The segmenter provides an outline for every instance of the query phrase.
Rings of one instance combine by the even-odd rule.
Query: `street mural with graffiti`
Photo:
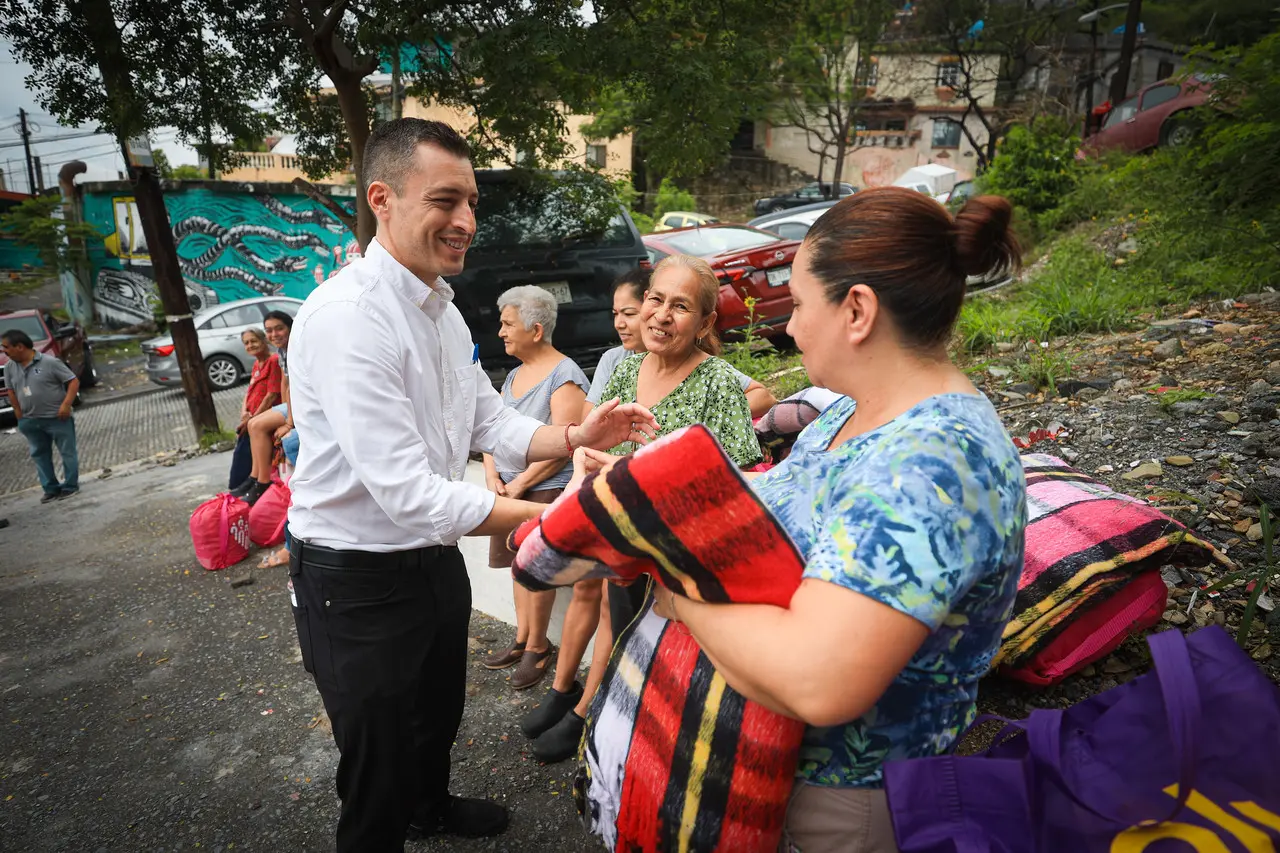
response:
[[[188,297],[193,312],[217,304],[260,295],[282,295],[303,298],[358,249],[355,239],[336,217],[308,197],[284,192],[272,192],[256,184],[222,183],[168,190],[164,195]],[[127,184],[99,184],[86,187],[83,199],[85,219],[104,235],[104,248],[93,259],[95,313],[102,322],[119,326],[151,321],[156,292],[149,253],[133,197]]]

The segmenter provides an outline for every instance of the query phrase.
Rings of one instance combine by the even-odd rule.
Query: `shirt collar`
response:
[[[386,273],[386,277],[398,293],[403,296],[434,320],[438,320],[444,313],[447,306],[454,299],[454,292],[449,284],[439,277],[429,286],[392,256],[375,238],[368,245],[365,256]]]

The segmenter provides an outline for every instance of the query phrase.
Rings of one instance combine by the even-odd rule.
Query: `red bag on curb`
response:
[[[219,570],[235,564],[247,557],[249,552],[249,505],[225,492],[198,506],[192,515],[189,524],[193,545],[198,562],[208,570]]]
[[[249,510],[248,514],[249,538],[255,544],[262,547],[276,546],[283,542],[288,510],[291,502],[291,493],[288,487],[280,480],[274,478],[272,483],[265,493],[259,498]]]

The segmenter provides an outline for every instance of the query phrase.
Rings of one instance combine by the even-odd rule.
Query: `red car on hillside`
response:
[[[1170,78],[1148,85],[1114,107],[1107,114],[1100,129],[1083,141],[1078,157],[1093,156],[1108,150],[1145,151],[1164,146],[1178,146],[1190,140],[1197,130],[1190,111],[1206,103],[1212,91],[1212,78],[1201,75],[1191,75],[1182,80]]]
[[[781,239],[777,234],[743,225],[716,224],[706,226],[677,229],[643,236],[651,264],[656,264],[670,254],[689,254],[708,260],[721,282],[717,311],[717,329],[725,336],[743,330],[749,324],[749,313],[744,300],[749,297],[755,297],[755,320],[759,326],[758,333],[766,337],[784,333],[793,305],[789,289],[792,261],[802,241]]]

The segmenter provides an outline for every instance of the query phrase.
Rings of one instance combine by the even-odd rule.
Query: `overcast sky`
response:
[[[35,93],[26,88],[24,80],[30,71],[28,66],[15,60],[9,41],[0,40],[0,167],[3,171],[5,188],[19,192],[29,192],[27,173],[19,127],[19,109],[26,109],[32,124],[32,154],[41,158],[45,187],[56,186],[58,169],[67,161],[78,159],[86,163],[88,171],[79,181],[114,180],[124,168],[122,156],[111,135],[94,135],[74,139],[52,140],[56,137],[96,131],[94,126],[75,128],[61,126],[55,117],[46,114],[40,106]],[[173,166],[199,163],[195,150],[176,143],[173,129],[162,129],[152,137],[153,148],[163,150]]]

